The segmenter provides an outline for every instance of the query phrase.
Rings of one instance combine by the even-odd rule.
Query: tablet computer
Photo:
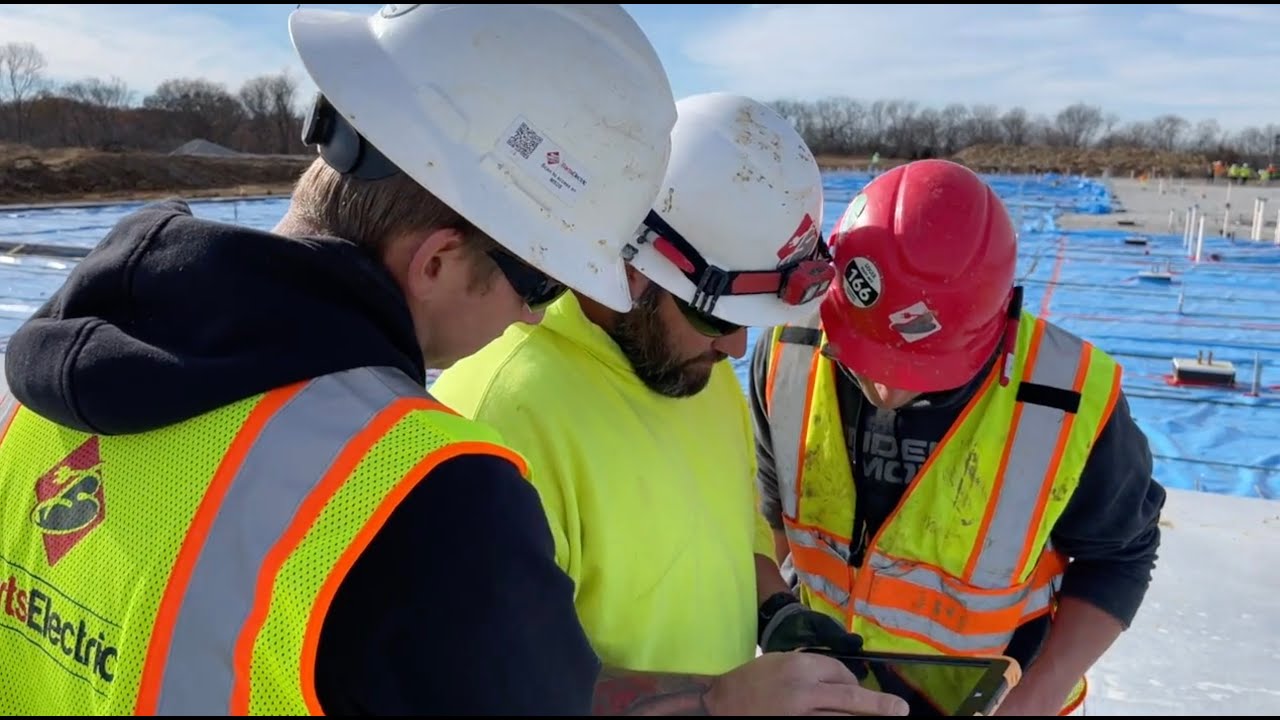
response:
[[[1021,680],[1021,669],[1016,660],[1006,656],[989,656],[973,657],[914,654],[865,652],[855,655],[842,655],[819,649],[814,651],[829,655],[845,663],[864,686],[896,695],[907,701],[911,708],[910,716],[961,716],[992,715],[1009,691]]]

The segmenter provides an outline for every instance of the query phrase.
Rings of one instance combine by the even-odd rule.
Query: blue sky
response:
[[[900,99],[939,109],[950,102],[993,104],[1003,110],[1019,105],[1034,113],[1052,114],[1073,102],[1087,102],[1130,122],[1173,112],[1193,122],[1214,118],[1228,131],[1280,122],[1280,6],[1250,5],[898,5],[626,5],[658,49],[678,97],[718,90],[748,94],[764,101],[782,98],[808,100],[841,95],[863,100]],[[250,5],[0,5],[0,42],[31,41],[47,56],[49,74],[57,79],[120,76],[142,97],[167,77],[203,77],[225,83],[234,91],[246,77],[285,70],[304,78],[287,38],[286,19],[295,4]],[[371,12],[379,5],[336,5],[331,7]],[[314,88],[303,80],[305,96]]]

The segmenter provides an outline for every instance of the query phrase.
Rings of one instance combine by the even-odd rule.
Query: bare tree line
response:
[[[1210,160],[1270,162],[1280,140],[1280,124],[1252,127],[1233,133],[1224,131],[1214,119],[1193,124],[1177,115],[1163,115],[1149,121],[1123,124],[1115,114],[1105,114],[1101,108],[1083,103],[1070,104],[1051,117],[1042,115],[1033,116],[1018,106],[1002,112],[995,105],[948,105],[940,110],[920,107],[914,101],[884,100],[866,103],[850,98],[829,98],[816,101],[777,100],[771,105],[795,124],[817,154],[846,155],[867,155],[875,153],[894,158],[947,157],[972,146],[991,145],[1037,146],[1076,149],[1140,148],[1171,152],[1188,152],[1206,155]]]
[[[296,154],[304,151],[300,138],[301,120],[295,113],[297,81],[286,73],[266,74],[247,80],[233,94],[225,85],[200,78],[175,78],[166,80],[135,104],[137,93],[119,78],[88,78],[58,85],[50,81],[45,74],[46,60],[37,47],[29,43],[0,44],[0,140],[40,147],[78,146],[112,150],[130,149],[168,152],[193,139],[203,139],[238,151],[261,154]]]
[[[295,114],[297,82],[286,74],[267,74],[247,80],[234,94],[223,85],[200,78],[169,78],[135,105],[136,93],[118,78],[89,78],[56,86],[47,79],[45,56],[31,43],[0,44],[0,140],[42,147],[75,146],[167,152],[192,139],[205,139],[242,152],[299,154],[301,118]],[[1132,148],[1171,152],[1194,152],[1222,162],[1248,161],[1261,165],[1272,161],[1280,143],[1280,125],[1271,124],[1227,133],[1212,119],[1193,124],[1177,115],[1163,115],[1146,122],[1121,123],[1118,117],[1086,103],[1074,103],[1052,116],[1032,115],[1020,107],[1003,110],[994,105],[953,104],[937,109],[902,100],[879,100],[868,103],[840,96],[813,101],[777,100],[771,104],[793,123],[818,155],[865,156],[877,153],[886,158],[948,157],[973,146],[1000,145],[1078,149]]]

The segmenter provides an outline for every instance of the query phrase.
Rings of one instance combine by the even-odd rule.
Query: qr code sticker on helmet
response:
[[[513,134],[508,138],[507,143],[513,150],[527,160],[532,154],[543,143],[543,138],[522,121]]]

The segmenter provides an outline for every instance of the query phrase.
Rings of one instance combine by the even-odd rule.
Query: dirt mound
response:
[[[311,162],[314,156],[264,155],[167,154],[132,151],[112,152],[75,148],[38,149],[22,146],[0,144],[0,204],[12,204],[153,198],[174,195],[189,197],[288,194],[297,178]],[[981,172],[1052,172],[1098,176],[1105,171],[1118,178],[1146,172],[1185,177],[1202,177],[1211,160],[1203,155],[1128,148],[1080,150],[1061,148],[985,145],[970,147],[949,158]],[[816,159],[824,169],[866,169],[871,157],[821,155]],[[210,150],[203,140],[183,145],[188,153]],[[902,159],[880,158],[879,167],[884,170],[906,161]]]
[[[137,152],[108,152],[76,148],[39,150],[22,146],[0,145],[0,204],[12,204],[158,197],[175,194],[191,197],[226,195],[289,194],[292,185],[312,160],[313,156],[263,156],[243,155],[224,157]]]
[[[183,144],[168,154],[173,155],[216,156],[223,157],[237,157],[245,154],[203,139],[195,139]]]
[[[1188,177],[1203,177],[1207,171],[1212,159],[1197,153],[1172,152],[1138,148],[1083,149],[994,145],[980,145],[963,149],[951,159],[983,172],[999,171],[1036,173],[1051,172],[1097,176],[1104,172],[1119,177],[1128,177],[1132,174],[1152,173],[1165,176]]]

